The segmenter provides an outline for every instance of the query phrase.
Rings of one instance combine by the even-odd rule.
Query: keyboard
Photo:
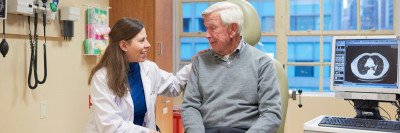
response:
[[[345,128],[352,129],[365,130],[374,131],[393,132],[400,133],[400,121],[379,120],[368,119],[354,118],[336,117],[326,116],[320,121],[319,126],[330,127]]]

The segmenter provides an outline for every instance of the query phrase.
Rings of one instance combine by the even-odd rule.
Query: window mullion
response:
[[[320,30],[322,34],[324,30],[324,20],[323,22],[324,18],[324,5],[323,7],[324,3],[324,0],[320,0]]]
[[[320,92],[323,92],[323,77],[324,73],[323,68],[323,62],[324,48],[323,37],[324,37],[321,33],[320,40],[320,59],[319,64],[320,62],[319,67],[320,65],[319,71],[320,69],[319,78],[319,88]]]
[[[361,10],[360,0],[357,0],[357,27],[358,35],[361,35],[359,34],[361,30],[361,18],[360,14]]]
[[[323,77],[324,73],[323,68],[322,62],[323,64],[324,47],[323,38],[324,34],[323,36],[324,26],[324,0],[320,0],[320,32],[321,30],[320,35],[320,57],[319,55],[320,62],[319,60],[320,64],[319,67],[320,65],[319,71],[320,69],[319,76],[319,91],[322,92],[323,92]]]
[[[288,64],[286,65],[295,66],[318,66],[322,64],[318,62],[289,62],[285,64]]]
[[[287,35],[290,30],[290,17],[289,0],[275,0],[275,32],[277,36],[276,37],[276,54],[277,52],[276,59],[279,61],[283,64],[285,65],[288,62],[287,57],[288,40]],[[277,45],[279,44],[287,44],[285,45]]]

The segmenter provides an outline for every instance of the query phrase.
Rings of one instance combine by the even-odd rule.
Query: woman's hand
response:
[[[211,49],[203,49],[205,50],[200,50],[199,52],[192,57],[192,61],[195,59],[193,58],[200,54],[204,53],[210,50]]]
[[[149,133],[160,133],[154,130],[150,130]]]

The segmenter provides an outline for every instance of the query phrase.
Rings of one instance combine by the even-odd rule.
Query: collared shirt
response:
[[[229,60],[230,55],[231,55],[237,51],[239,51],[241,49],[241,45],[243,40],[241,40],[236,49],[231,53],[223,56],[223,59],[227,60],[228,58]]]
[[[243,46],[244,45],[246,44],[242,38],[241,40],[237,47],[232,53],[222,56],[216,53],[215,52],[215,57],[216,57],[224,61],[228,64],[231,64],[233,60],[234,60],[236,56],[239,52],[240,50]]]

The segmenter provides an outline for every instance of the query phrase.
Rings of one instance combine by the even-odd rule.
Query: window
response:
[[[310,66],[296,66],[294,72],[295,70],[295,76],[298,77],[314,77],[314,67]]]
[[[290,0],[290,30],[294,31],[305,30],[319,30],[320,21],[320,5],[319,0]]]
[[[190,32],[189,28],[190,30],[191,20],[190,18],[189,18],[183,18],[183,32]]]
[[[260,18],[259,17],[261,24],[261,28],[262,32],[273,32],[274,30],[274,15],[275,11],[274,0],[247,0],[256,10]]]
[[[264,52],[272,55],[272,57],[276,57],[276,37],[272,36],[264,36],[260,38],[260,43],[256,45],[256,49],[257,48],[262,51]]]
[[[393,35],[393,0],[246,0],[257,10],[261,24],[262,36],[259,43],[255,47],[266,53],[270,54],[286,66],[289,83],[289,89],[302,89],[306,92],[330,92],[330,67],[332,52],[332,37],[346,35],[346,36],[357,35]],[[178,45],[180,54],[176,57],[178,61],[176,71],[182,66],[190,62],[192,56],[200,50],[209,48],[208,40],[205,37],[205,30],[201,14],[209,5],[222,0],[181,0],[182,11],[178,18],[179,26],[181,32],[177,32],[180,42]],[[284,17],[274,17],[278,14]]]
[[[286,17],[290,19],[290,31],[286,32],[287,40],[287,66],[289,85],[289,89],[302,89],[306,92],[330,92],[330,65],[332,50],[332,36],[345,35],[386,35],[393,34],[393,0],[360,0],[358,4],[358,0],[289,0],[290,8],[290,17]],[[372,32],[375,30],[382,30],[379,32]],[[359,16],[357,13],[358,9],[360,12]]]
[[[197,53],[202,50],[206,49],[210,49],[209,48],[208,40],[207,39],[203,37],[204,38],[196,37],[184,37],[186,38],[181,38],[181,49],[180,47],[181,54],[180,59],[181,61],[190,62],[192,57]]]
[[[305,92],[318,92],[319,90],[319,79],[320,81],[319,74],[319,66],[289,66],[288,68],[287,66],[288,76],[288,80],[290,89],[297,89],[295,90],[301,89]]]
[[[330,36],[324,36],[323,41],[323,49],[324,47],[323,51],[324,55],[323,56],[323,62],[329,62],[331,61],[332,51],[332,39],[334,39]]]
[[[294,37],[290,36],[292,37],[288,37],[288,51],[287,53],[289,62],[319,62],[319,53],[320,55],[319,46],[320,48],[319,41],[319,37],[310,36]]]
[[[185,32],[205,32],[205,28],[203,24],[203,20],[201,16],[202,11],[204,11],[209,5],[209,3],[207,2],[189,2],[185,3],[182,3],[182,14],[183,24],[182,31]]]
[[[356,30],[357,28],[357,0],[325,0],[324,3],[324,30]]]
[[[366,30],[392,30],[393,26],[393,0],[361,0],[360,9],[361,7],[361,29]]]
[[[202,18],[201,13],[210,5],[220,0],[205,0],[201,1],[197,0],[186,0],[181,3],[182,10],[181,15],[180,21],[182,26],[181,28],[182,34],[179,35],[180,40],[179,53],[179,65],[178,69],[186,64],[190,63],[191,59],[198,51],[210,48],[208,41],[205,37],[205,33],[206,29],[204,25],[204,21]],[[275,57],[276,55],[276,37],[273,32],[275,28],[274,24],[275,22],[274,16],[275,16],[274,0],[248,0],[250,4],[254,6],[258,13],[260,18],[261,26],[263,33],[268,33],[271,35],[265,35],[260,39],[260,43],[256,45],[256,48]]]
[[[323,69],[323,79],[322,77],[323,83],[323,92],[331,92],[330,87],[330,73],[331,75],[330,68],[332,67],[328,66],[324,66]]]

